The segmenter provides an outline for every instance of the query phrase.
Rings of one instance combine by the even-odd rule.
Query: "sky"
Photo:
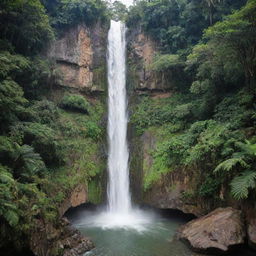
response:
[[[134,0],[118,0],[121,2],[127,6],[128,6],[132,5]],[[110,0],[110,2],[114,2],[117,0]]]

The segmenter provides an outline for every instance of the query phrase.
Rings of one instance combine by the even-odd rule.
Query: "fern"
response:
[[[15,211],[11,210],[7,210],[4,214],[4,216],[7,222],[8,222],[10,226],[15,226],[17,225],[19,221],[19,217]]]
[[[254,156],[255,158],[256,154],[256,144],[254,144],[247,140],[245,140],[245,143],[237,142],[236,144],[240,149],[243,153],[249,156]]]
[[[248,164],[241,158],[232,158],[228,159],[222,162],[214,169],[214,173],[218,172],[222,170],[227,172],[230,171],[239,164],[241,167],[248,168]]]
[[[27,177],[27,178],[37,173],[46,169],[44,162],[42,160],[41,156],[37,153],[35,153],[33,147],[32,147],[28,145],[23,145],[21,146],[17,145],[16,147],[17,147],[15,160],[16,162],[20,162],[22,163],[20,168],[24,167],[23,168],[26,170],[22,172],[22,176]]]
[[[4,167],[0,165],[0,183],[3,183],[10,184],[14,183],[14,180],[11,173],[8,172],[6,168],[5,170]]]
[[[256,187],[256,172],[254,171],[246,171],[241,175],[234,178],[231,183],[231,193],[234,198],[238,200],[248,198],[249,190],[250,189],[252,189]]]

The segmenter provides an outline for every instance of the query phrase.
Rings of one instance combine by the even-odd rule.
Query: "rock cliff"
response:
[[[105,60],[106,53],[107,27],[99,23],[89,28],[82,24],[73,27],[66,31],[59,39],[52,43],[52,44],[48,51],[48,56],[52,59],[56,61],[59,78],[58,83],[62,86],[78,89],[79,91],[91,93],[98,93],[104,91],[105,87],[105,68],[106,58]]]
[[[153,71],[151,67],[155,56],[157,52],[157,46],[155,42],[151,38],[147,36],[142,32],[140,28],[136,28],[138,29],[129,30],[127,36],[128,48],[128,83],[131,88],[140,91],[167,91],[171,89],[173,85],[167,82],[164,75]]]
[[[197,182],[199,178],[197,173],[193,170],[174,170],[161,178],[156,182],[149,188],[143,192],[143,202],[154,207],[165,209],[177,209],[182,211],[186,213],[191,213],[197,216],[201,216],[211,210],[211,205],[207,202],[202,202],[197,200],[193,200],[193,198],[187,198],[185,191],[191,191],[196,190]],[[153,158],[151,153],[156,149],[157,138],[152,131],[147,131],[143,133],[140,139],[142,146],[143,157],[142,164],[142,172],[144,177],[150,173],[153,162]]]

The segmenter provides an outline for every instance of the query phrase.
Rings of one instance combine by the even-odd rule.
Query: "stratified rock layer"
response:
[[[180,228],[178,232],[178,238],[188,243],[193,250],[197,252],[218,254],[220,253],[222,254],[227,252],[236,246],[243,244],[246,234],[245,230],[245,226],[241,215],[241,211],[229,207],[227,208],[219,208],[204,216],[190,222]]]
[[[145,35],[140,29],[134,29],[136,30],[129,31],[127,40],[128,44],[128,81],[130,78],[133,82],[130,82],[135,90],[140,91],[167,91],[171,89],[173,85],[169,80],[168,82],[166,78],[161,72],[161,74],[152,70],[152,66],[154,58],[157,53],[157,45],[150,37]]]
[[[61,38],[52,43],[52,44],[48,51],[48,56],[56,61],[59,78],[58,83],[63,86],[77,89],[81,91],[86,91],[90,92],[97,91],[103,91],[101,84],[102,77],[106,78],[103,73],[105,72],[106,40],[106,28],[100,24],[97,24],[93,27],[89,28],[82,24],[76,26],[71,28],[63,34]]]
[[[63,37],[55,42],[51,47],[49,55],[57,60],[59,70],[61,73],[61,78],[59,82],[63,85],[68,87],[72,87],[81,88],[88,87],[88,88],[92,86],[93,73],[91,71],[92,60],[93,56],[92,45],[91,40],[89,36],[89,30],[84,26],[80,25],[76,27],[67,31]]]

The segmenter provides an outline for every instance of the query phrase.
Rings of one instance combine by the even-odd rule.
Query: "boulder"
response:
[[[233,248],[243,244],[245,240],[246,235],[244,222],[242,216],[241,211],[228,207],[226,208],[218,208],[206,215],[195,220],[189,222],[180,228],[177,235],[180,240],[187,242],[194,251],[202,253],[218,254],[222,254],[228,252]]]
[[[248,243],[250,247],[251,248],[255,250],[256,250],[256,217],[249,219],[247,226]]]

